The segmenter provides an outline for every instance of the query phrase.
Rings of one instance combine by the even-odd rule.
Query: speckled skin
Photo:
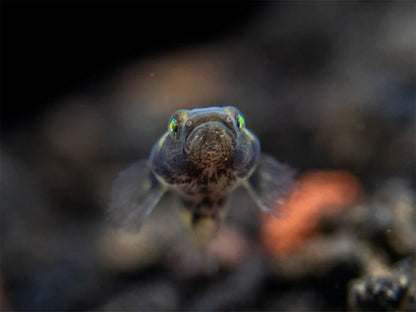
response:
[[[150,161],[151,168],[159,182],[178,192],[184,203],[191,213],[193,223],[202,218],[209,218],[220,219],[221,210],[226,196],[241,183],[247,180],[257,166],[260,155],[260,144],[256,136],[237,120],[240,113],[235,107],[228,107],[214,107],[189,110],[179,110],[172,116],[177,122],[177,132],[173,132],[171,128],[159,140],[152,150]]]

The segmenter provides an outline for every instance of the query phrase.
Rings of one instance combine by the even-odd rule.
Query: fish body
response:
[[[150,165],[158,180],[179,194],[185,205],[192,212],[192,219],[195,224],[200,218],[211,218],[218,219],[226,196],[236,188],[243,180],[247,179],[256,166],[260,155],[260,147],[258,139],[242,124],[238,120],[242,121],[242,115],[238,110],[232,107],[219,108],[220,107],[178,111],[173,115],[169,124],[173,121],[175,129],[169,129],[168,134],[163,136],[155,146],[150,157]]]
[[[153,148],[149,160],[140,161],[121,173],[113,184],[112,199],[110,210],[112,218],[121,226],[140,225],[166,191],[171,190],[179,195],[187,211],[190,215],[191,224],[195,229],[200,224],[212,223],[213,234],[225,215],[224,204],[228,195],[237,187],[241,185],[245,186],[259,207],[265,211],[273,213],[281,200],[289,192],[293,182],[294,171],[286,165],[281,164],[269,156],[261,155],[259,139],[246,127],[244,118],[239,110],[232,106],[222,107],[199,108],[191,110],[180,110],[174,113],[168,122],[168,130],[158,141]]]

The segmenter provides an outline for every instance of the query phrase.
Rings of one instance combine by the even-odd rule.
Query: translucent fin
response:
[[[139,229],[145,218],[152,210],[159,201],[166,190],[166,188],[160,184],[152,172],[148,164],[147,160],[141,160],[120,173],[113,183],[111,195],[111,201],[109,211],[109,217],[115,226],[129,230]]]
[[[295,170],[286,165],[280,163],[272,157],[267,155],[262,155],[258,166],[245,184],[246,187],[249,193],[258,206],[264,211],[269,213],[277,217],[278,213],[278,208],[284,203],[286,199],[294,189],[294,182]]]

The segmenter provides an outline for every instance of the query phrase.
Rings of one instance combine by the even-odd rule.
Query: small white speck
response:
[[[386,295],[391,298],[396,298],[396,295],[394,291],[393,293],[393,291],[389,289],[389,290],[386,291]]]
[[[386,230],[387,233],[391,233],[392,231],[390,228]]]
[[[153,72],[152,72],[148,75],[152,78],[154,78],[155,77],[155,73]]]

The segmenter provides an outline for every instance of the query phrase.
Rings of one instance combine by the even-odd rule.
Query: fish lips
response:
[[[199,160],[212,158],[218,160],[229,158],[237,143],[237,135],[236,131],[227,125],[219,121],[207,121],[193,128],[186,136],[184,146],[184,153],[190,157],[197,157]]]

